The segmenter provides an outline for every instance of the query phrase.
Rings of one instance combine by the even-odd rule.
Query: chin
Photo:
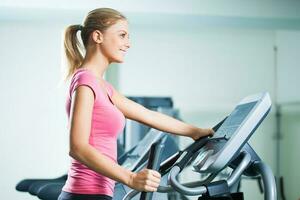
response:
[[[117,59],[112,59],[112,62],[115,63],[123,63],[124,61],[124,59],[122,58],[115,58]]]

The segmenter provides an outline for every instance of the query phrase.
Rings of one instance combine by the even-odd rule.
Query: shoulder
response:
[[[76,70],[72,78],[71,83],[73,83],[83,81],[94,81],[94,77],[93,76],[89,71],[85,70],[84,70],[78,69],[80,70]]]
[[[86,86],[85,87],[86,89],[90,89],[94,94],[95,100],[97,97],[98,89],[98,85],[96,80],[95,79],[95,78],[89,71],[85,70],[77,70],[74,74],[71,81],[70,88],[70,96],[72,96],[72,95],[79,86]],[[83,87],[80,87],[81,88]]]
[[[84,104],[88,104],[93,103],[95,96],[95,92],[94,94],[93,90],[88,87],[82,86],[78,86],[72,95],[74,96],[72,97],[77,103],[82,104],[82,103]]]

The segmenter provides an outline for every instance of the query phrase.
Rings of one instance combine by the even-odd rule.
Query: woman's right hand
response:
[[[135,173],[134,173],[130,176],[130,180],[128,186],[136,190],[141,191],[150,192],[156,192],[159,185],[161,177],[160,173],[159,173],[156,171],[148,169],[144,169],[139,172]]]

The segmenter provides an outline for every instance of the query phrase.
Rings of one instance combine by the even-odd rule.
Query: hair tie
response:
[[[81,25],[79,25],[79,30],[81,30],[82,31],[84,27]]]

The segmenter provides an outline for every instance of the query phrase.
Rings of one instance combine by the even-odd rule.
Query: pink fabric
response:
[[[89,70],[80,69],[75,72],[72,78],[70,86],[69,93],[66,104],[66,109],[70,125],[70,110],[72,99],[72,95],[78,86],[84,85],[90,87],[94,93],[95,98],[92,116],[91,128],[89,140],[89,144],[91,145],[104,155],[116,162],[117,162],[117,145],[116,143],[118,134],[123,130],[125,123],[125,117],[110,100],[115,89],[107,82],[105,82],[108,95],[102,91],[99,81]],[[88,168],[75,159],[71,158],[71,166],[68,172],[68,178],[63,188],[63,191],[74,193],[87,194],[103,194],[113,196],[114,186],[115,182],[112,180]]]

